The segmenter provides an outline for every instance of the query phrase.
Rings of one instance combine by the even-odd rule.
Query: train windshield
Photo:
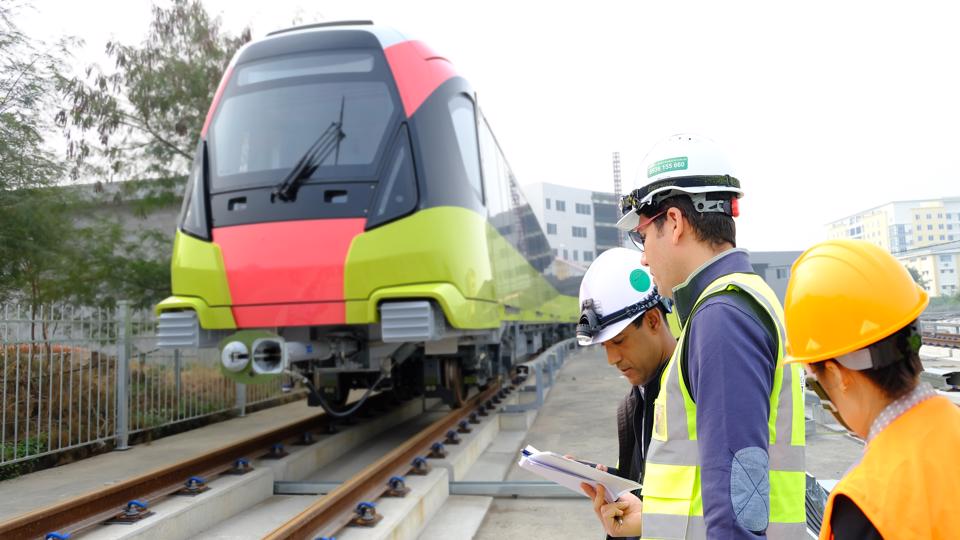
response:
[[[381,62],[373,52],[355,52],[315,53],[273,58],[239,65],[222,97],[208,133],[208,146],[210,150],[209,173],[211,192],[258,186],[271,186],[280,182],[324,131],[334,122],[341,123],[343,135],[334,152],[317,167],[307,182],[342,181],[374,178],[388,131],[399,110],[391,89],[377,64]]]

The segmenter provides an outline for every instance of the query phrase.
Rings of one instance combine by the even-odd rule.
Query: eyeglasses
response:
[[[832,401],[821,384],[814,378],[808,374],[806,378],[806,386],[811,390],[815,392],[820,399],[824,409],[831,413],[838,423],[850,432],[854,433],[853,429],[850,427],[842,417],[837,407]]]
[[[627,234],[628,235],[637,248],[643,253],[646,233],[640,232],[650,224],[660,217],[666,214],[667,210],[664,210],[660,212],[641,223]]]

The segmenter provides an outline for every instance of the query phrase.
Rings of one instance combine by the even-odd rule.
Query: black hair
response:
[[[667,324],[666,317],[669,312],[665,306],[661,303],[657,303],[655,308],[659,310],[664,324]],[[643,320],[647,312],[645,311],[644,313],[636,317],[631,321],[632,325],[636,328],[641,328],[643,325]]]
[[[672,207],[677,208],[690,224],[698,240],[709,243],[714,246],[719,246],[728,242],[736,248],[736,227],[733,217],[723,212],[701,212],[695,209],[692,201],[688,195],[675,195],[662,200],[654,209],[643,212],[647,217],[651,217]],[[662,231],[666,216],[662,214],[654,222],[657,228],[658,232]],[[733,194],[722,193],[719,195],[733,197]]]
[[[919,348],[920,342],[915,323],[912,323],[873,345],[882,348],[887,348],[897,354],[900,358],[883,358],[887,361],[893,360],[891,364],[860,371],[865,376],[874,384],[882,390],[885,396],[891,399],[897,399],[913,390],[918,383],[919,375],[923,368],[919,355]],[[823,362],[811,363],[811,368],[819,378],[824,370]]]

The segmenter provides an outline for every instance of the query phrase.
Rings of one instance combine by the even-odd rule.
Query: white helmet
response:
[[[690,195],[696,209],[701,212],[724,212],[734,217],[738,215],[737,199],[743,196],[739,181],[727,156],[715,142],[704,137],[690,134],[678,134],[669,137],[652,148],[645,157],[634,190],[620,201],[622,216],[616,225],[622,230],[631,231],[639,225],[641,212],[646,206],[654,207],[668,197],[683,193]],[[729,195],[725,196],[707,195],[717,193]]]
[[[612,248],[600,254],[590,266],[582,279],[579,296],[581,311],[581,316],[576,329],[579,344],[585,346],[604,342],[619,334],[630,322],[658,304],[670,311],[669,300],[661,298],[648,270],[641,265],[642,253],[624,248]]]

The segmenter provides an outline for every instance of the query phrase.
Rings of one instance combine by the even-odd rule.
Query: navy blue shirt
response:
[[[758,504],[740,504],[744,496],[743,471],[757,466],[738,462],[738,476],[731,481],[733,464],[742,450],[755,457],[760,450],[764,456],[768,451],[770,402],[777,357],[777,344],[771,332],[771,322],[745,294],[722,294],[707,299],[688,321],[696,300],[707,286],[721,276],[733,273],[754,273],[747,252],[739,248],[725,252],[710,260],[674,290],[675,308],[682,326],[688,327],[688,389],[697,406],[697,436],[701,466],[701,490],[708,538],[765,538],[766,518],[759,515]],[[756,525],[761,518],[763,526]]]

